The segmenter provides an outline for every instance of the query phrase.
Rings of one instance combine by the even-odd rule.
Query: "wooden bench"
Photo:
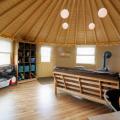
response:
[[[72,93],[73,94],[79,95],[79,96],[99,103],[106,104],[106,103],[103,96],[105,90],[112,89],[119,89],[120,87],[120,82],[117,80],[112,79],[114,80],[112,80],[100,78],[92,77],[85,76],[72,74],[62,72],[58,72],[54,71],[53,73],[55,86],[55,94],[57,94],[57,91],[58,89],[67,91]]]

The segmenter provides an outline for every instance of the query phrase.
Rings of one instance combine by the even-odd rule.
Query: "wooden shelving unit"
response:
[[[19,44],[18,55],[18,82],[20,83],[30,81],[35,79],[36,77],[36,46],[35,44],[25,43],[20,42]]]

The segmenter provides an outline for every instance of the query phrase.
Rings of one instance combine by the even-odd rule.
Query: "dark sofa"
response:
[[[15,67],[12,65],[3,65],[1,66],[0,67],[0,88],[2,88],[8,86],[12,84],[15,84],[16,82],[16,74]]]

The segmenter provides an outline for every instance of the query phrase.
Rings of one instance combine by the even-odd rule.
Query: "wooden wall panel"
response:
[[[56,60],[54,52],[55,52],[54,47],[55,46],[50,46],[52,50],[51,61],[50,63],[42,63],[40,57],[41,59],[40,51],[41,45],[37,45],[37,58],[36,56],[37,62],[36,60],[37,64],[36,62],[37,70],[37,77],[51,77],[52,75],[53,69],[55,66],[55,62]]]
[[[112,52],[112,56],[110,60],[109,61],[109,66],[112,71],[116,72],[120,72],[120,63],[119,65],[120,57],[120,53],[117,51],[120,51],[120,45],[116,45],[112,46],[97,46],[96,49],[96,64],[94,65],[90,65],[76,64],[76,49],[73,45],[73,47],[64,47],[70,52],[70,56],[66,57],[61,57],[60,55],[60,51],[56,50],[56,66],[68,67],[81,66],[85,66],[86,68],[93,69],[98,69],[102,67],[103,57],[103,53],[108,50]],[[56,49],[58,49],[57,47]]]

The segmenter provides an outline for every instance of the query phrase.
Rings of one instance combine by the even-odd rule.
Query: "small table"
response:
[[[89,117],[89,120],[120,120],[120,110],[119,112],[115,112],[106,114],[99,115],[91,117]]]

